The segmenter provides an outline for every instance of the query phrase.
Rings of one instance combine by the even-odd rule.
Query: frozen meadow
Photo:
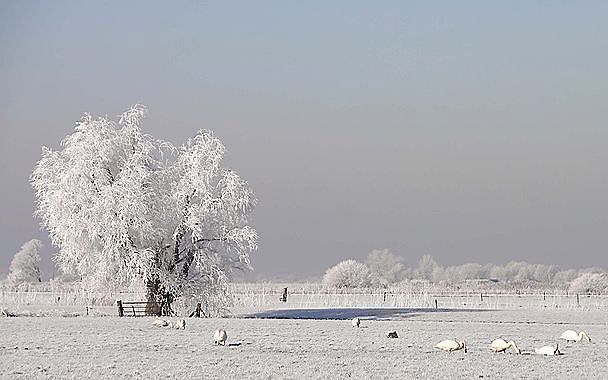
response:
[[[147,378],[173,377],[222,378],[605,378],[608,373],[608,319],[603,311],[557,310],[513,310],[497,311],[372,308],[337,308],[333,309],[291,309],[261,312],[232,318],[212,319],[188,319],[185,331],[153,327],[151,317],[129,318],[85,316],[75,317],[6,317],[0,319],[3,333],[0,337],[0,378],[111,378],[124,377]],[[591,337],[593,342],[560,343],[561,356],[547,357],[532,354],[535,348],[555,343],[560,334],[566,329],[585,330]],[[493,353],[489,349],[492,340],[499,337],[516,342],[525,354]],[[470,352],[441,352],[432,348],[441,339],[466,339]],[[228,332],[227,347],[213,345],[213,333],[220,327]],[[352,328],[350,318],[361,317],[361,328]],[[388,331],[397,331],[399,339],[387,339]]]
[[[431,255],[422,256],[416,267],[405,267],[403,259],[387,250],[372,250],[364,263],[349,258],[328,269],[319,284],[230,284],[231,273],[251,268],[250,255],[258,249],[258,232],[249,222],[258,201],[249,183],[224,164],[225,146],[211,130],[201,130],[179,146],[150,136],[142,128],[146,106],[135,104],[115,120],[84,113],[57,150],[45,148],[30,177],[35,194],[35,213],[57,251],[54,261],[67,276],[41,283],[40,241],[30,240],[15,254],[5,286],[0,284],[0,324],[0,377],[103,378],[132,377],[263,378],[487,378],[606,377],[606,312],[608,308],[608,274],[598,268],[562,270],[556,266],[513,261],[503,265],[468,263],[456,266],[440,266]],[[594,342],[561,345],[562,355],[549,358],[532,354],[536,348],[555,344],[562,331],[571,329],[588,331]],[[170,329],[171,323],[148,317],[135,317],[137,307],[142,315],[157,305],[162,315],[228,317],[220,319],[187,319],[185,330]],[[496,337],[517,342],[524,355],[491,353],[490,344]],[[469,343],[448,342],[446,348],[466,348],[452,353],[438,352],[432,346],[448,338]],[[147,304],[144,299],[156,299],[156,305]]]

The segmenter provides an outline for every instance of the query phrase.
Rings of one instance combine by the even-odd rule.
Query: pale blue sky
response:
[[[362,258],[373,248],[388,248],[411,262],[423,254],[431,254],[444,264],[524,260],[577,267],[608,264],[608,104],[608,4],[604,2],[515,1],[503,2],[298,2],[111,2],[17,1],[0,3],[0,240],[0,272],[6,272],[12,256],[26,239],[45,236],[32,217],[33,194],[27,180],[44,144],[56,147],[82,112],[116,115],[136,101],[150,106],[145,131],[178,144],[201,127],[215,130],[229,148],[227,162],[252,184],[260,199],[254,222],[262,237],[260,250],[252,260],[260,275],[314,275],[345,257]]]

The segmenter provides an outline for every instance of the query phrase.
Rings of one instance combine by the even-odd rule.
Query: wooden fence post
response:
[[[386,290],[383,294],[383,302],[386,302],[387,293]]]
[[[483,293],[480,293],[480,300],[483,301]]]
[[[434,301],[435,305],[435,309],[438,309],[438,302],[436,298]]]
[[[199,303],[201,302],[197,303],[195,315],[198,318],[200,318],[201,312],[201,303]]]
[[[543,292],[543,301],[547,300],[546,299],[546,292]]]
[[[581,307],[580,306],[580,303],[579,294],[576,294],[577,306]]]
[[[124,316],[124,312],[121,300],[117,300],[118,313],[119,317],[123,317]]]

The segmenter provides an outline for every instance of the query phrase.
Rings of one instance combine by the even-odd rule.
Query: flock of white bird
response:
[[[522,354],[522,350],[518,347],[514,341],[507,341],[501,338],[491,341],[490,349],[494,352],[504,352],[511,347],[516,354]],[[466,341],[445,340],[435,345],[434,348],[440,349],[446,351],[454,351],[463,349],[466,354],[467,350]],[[585,337],[589,342],[591,341],[590,337],[583,331],[577,333],[572,330],[565,330],[559,338],[568,342],[579,342]],[[553,356],[562,354],[559,349],[559,344],[555,343],[554,345],[549,345],[538,348],[536,348],[534,352],[539,355]]]
[[[448,339],[440,342],[435,345],[434,348],[449,352],[462,350],[466,353],[468,351],[466,341],[464,340]],[[518,347],[514,341],[507,341],[501,338],[499,338],[492,341],[490,345],[490,350],[494,352],[506,352],[507,349],[512,348],[516,354],[522,354],[522,350]],[[579,342],[584,338],[591,342],[591,339],[587,333],[583,331],[577,332],[573,330],[565,330],[558,339],[564,340],[567,342]],[[549,345],[538,348],[534,351],[536,354],[549,356],[560,355],[559,344],[555,342],[555,345]],[[357,328],[361,326],[361,319],[356,317],[351,320],[352,326]],[[397,336],[396,332],[390,332],[387,336],[396,338]]]
[[[461,350],[467,353],[467,345],[465,340],[455,340],[447,339],[436,344],[434,348],[449,352]],[[491,351],[496,352],[505,352],[511,347],[516,354],[522,354],[522,350],[518,347],[514,341],[507,341],[501,338],[492,341],[490,347]],[[587,333],[583,331],[577,332],[573,330],[565,330],[558,339],[566,341],[567,343],[580,341],[584,338],[591,342],[591,339]],[[186,323],[184,319],[179,319],[174,322],[164,319],[157,319],[151,323],[157,327],[163,327],[181,329],[185,329]],[[558,343],[553,344],[534,349],[536,354],[550,356],[561,355]],[[221,345],[225,346],[228,338],[226,331],[222,329],[219,329],[214,332],[213,340],[215,345]],[[352,327],[359,328],[361,325],[361,320],[358,316],[351,320]],[[397,333],[394,331],[388,333],[387,337],[392,338],[398,338]]]
[[[157,319],[152,322],[152,326],[166,328],[185,329],[186,325],[185,319],[179,319],[174,322],[170,320],[166,319]],[[214,334],[214,343],[217,345],[221,345],[225,346],[228,338],[226,331],[222,329],[217,329]]]
[[[169,320],[163,319],[156,319],[156,320],[152,322],[152,325],[156,327],[162,327],[180,329],[185,329],[186,325],[186,323],[185,319],[179,319],[175,321],[175,323]]]

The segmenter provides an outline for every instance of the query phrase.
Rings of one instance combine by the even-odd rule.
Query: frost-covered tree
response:
[[[475,279],[486,278],[487,276],[484,269],[485,269],[481,264],[475,263],[466,263],[457,267],[457,273],[458,280],[468,280]]]
[[[547,283],[547,284],[552,282],[555,276],[559,271],[558,267],[554,265],[537,264],[535,268],[534,279],[538,282],[543,283]]]
[[[418,273],[425,279],[431,279],[433,272],[438,265],[434,258],[430,255],[423,255],[419,261],[418,266]]]
[[[604,273],[583,273],[578,277],[571,282],[569,289],[569,293],[588,294],[608,294],[608,274]]]
[[[562,270],[557,272],[554,276],[552,280],[553,283],[557,285],[566,285],[572,281],[577,277],[578,273],[578,271],[574,269],[569,269],[567,270]]]
[[[348,288],[367,287],[371,285],[372,281],[372,277],[370,271],[367,266],[354,260],[350,259],[341,262],[327,270],[322,280],[324,285],[328,287],[341,288]]]
[[[13,285],[17,285],[25,283],[30,283],[41,282],[41,274],[40,267],[41,259],[39,252],[42,245],[41,240],[33,239],[23,244],[21,248],[15,255],[10,265],[9,272],[7,279],[8,284]]]
[[[369,253],[366,260],[366,264],[374,278],[381,284],[386,285],[394,283],[401,280],[404,267],[402,258],[393,254],[387,249],[380,250],[374,250]]]
[[[233,269],[250,268],[249,254],[257,248],[257,232],[247,223],[257,201],[248,184],[233,171],[220,165],[226,148],[211,131],[202,130],[178,148],[143,133],[140,128],[146,108],[135,105],[123,114],[117,124],[106,117],[93,118],[87,113],[76,123],[75,132],[62,140],[62,148],[56,151],[46,148],[31,177],[37,200],[36,213],[49,233],[51,240],[59,249],[56,260],[63,272],[80,274],[85,285],[104,288],[144,281],[149,299],[159,304],[164,314],[171,314],[171,305],[176,298],[191,302],[202,302],[207,315],[219,314],[228,304],[226,290],[227,278]]]

